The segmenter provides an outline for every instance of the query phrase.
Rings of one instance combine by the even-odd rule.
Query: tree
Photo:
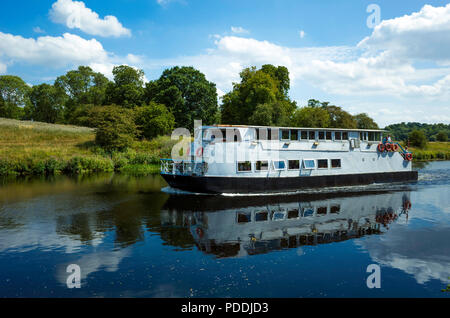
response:
[[[131,145],[137,134],[137,129],[134,120],[133,111],[116,105],[111,105],[97,108],[96,118],[97,124],[95,142],[107,151],[123,150]]]
[[[343,110],[341,107],[332,105],[322,106],[322,108],[326,110],[329,114],[330,118],[330,123],[329,127],[336,128],[344,128],[353,129],[357,128],[357,122],[353,116],[349,113]]]
[[[425,147],[427,143],[427,139],[425,133],[421,130],[413,130],[410,134],[409,132],[408,138],[411,146],[417,147],[420,148],[425,148]]]
[[[151,139],[160,135],[168,134],[173,130],[175,122],[174,116],[171,114],[163,104],[158,104],[154,102],[150,102],[149,105],[145,105],[140,107],[137,107],[135,111],[135,122],[143,137]]]
[[[145,97],[145,102],[148,103],[152,101],[166,106],[174,116],[177,127],[184,127],[192,130],[194,125],[194,120],[201,120],[205,125],[213,124],[217,116],[218,106],[216,85],[206,79],[204,74],[192,67],[177,67],[166,69],[158,80],[147,83]]]
[[[358,130],[359,129],[379,129],[379,127],[376,122],[365,113],[361,113],[354,116],[355,121],[356,120]]]
[[[31,118],[36,121],[40,121],[50,123],[63,122],[63,117],[64,105],[67,98],[65,92],[58,88],[52,85],[46,84],[41,84],[33,87],[30,96],[30,100],[31,104],[29,113]]]
[[[327,110],[321,107],[310,106],[306,106],[296,110],[293,116],[292,125],[296,127],[306,127],[325,128],[330,127],[330,116]]]
[[[290,100],[287,94],[289,89],[289,74],[287,69],[282,66],[276,67],[272,65],[264,65],[258,70],[254,67],[244,69],[240,74],[241,82],[233,84],[233,90],[223,96],[221,109],[222,115],[222,123],[237,124],[249,124],[251,118],[253,123],[255,120],[260,121],[263,115],[254,114],[258,110],[264,109],[265,115],[270,113],[278,115],[277,112],[282,111],[283,118],[272,122],[277,125],[281,122],[286,122],[286,118],[291,118],[292,114],[296,108],[296,104]],[[272,108],[270,112],[267,107]],[[259,107],[257,105],[266,105]]]
[[[23,115],[24,110],[23,109],[29,102],[29,94],[31,89],[20,77],[16,76],[6,75],[2,75],[0,78],[0,95],[1,99],[0,106],[0,117],[3,117],[16,119],[20,119]]]
[[[113,69],[114,83],[109,83],[106,89],[106,94],[107,98],[104,104],[115,104],[127,108],[133,108],[137,106],[141,106],[144,100],[144,71],[125,65],[115,66]]]
[[[93,104],[98,105],[102,105],[106,99],[106,91],[109,81],[103,74],[94,72],[90,67],[84,66],[79,66],[77,70],[73,70],[68,72],[64,75],[58,77],[54,83],[55,87],[65,91],[68,97],[65,107],[65,113],[66,121],[73,124],[76,120],[73,115],[74,111],[81,105]]]
[[[447,132],[443,131],[439,131],[441,132],[438,132],[436,136],[436,140],[442,142],[447,142],[448,138],[448,136]]]

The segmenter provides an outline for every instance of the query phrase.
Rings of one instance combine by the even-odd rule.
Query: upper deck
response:
[[[289,127],[250,126],[244,125],[216,125],[214,126],[202,126],[197,128],[195,132],[195,138],[196,142],[230,142],[259,141],[264,140],[289,142],[294,141],[315,141],[313,142],[325,141],[329,142],[334,141],[340,142],[350,140],[370,142],[380,142],[382,139],[382,134],[386,130],[374,129],[354,129],[332,128]]]

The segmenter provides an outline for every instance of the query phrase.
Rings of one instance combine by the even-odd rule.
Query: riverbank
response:
[[[446,160],[450,160],[450,142],[428,142],[426,147],[423,149],[412,147],[408,148],[413,154],[413,161],[423,161]]]
[[[13,176],[75,174],[106,172],[118,172],[130,175],[145,175],[159,172],[159,158],[169,156],[174,142],[167,136],[162,136],[149,141],[135,141],[129,149],[123,152],[108,153],[94,144],[95,130],[90,128],[65,125],[58,125],[26,121],[22,121],[0,118],[0,176]]]

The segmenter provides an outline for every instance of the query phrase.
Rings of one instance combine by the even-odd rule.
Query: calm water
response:
[[[98,176],[80,179],[58,178],[51,180],[33,180],[6,182],[0,185],[0,297],[226,297],[449,297],[450,293],[441,291],[450,283],[450,162],[433,162],[419,167],[419,181],[415,183],[314,190],[293,195],[245,196],[195,195],[171,191],[160,177],[131,178],[120,176]],[[81,289],[68,289],[66,283],[68,275],[66,269],[69,264],[78,264],[81,270]],[[381,289],[369,289],[366,284],[369,264],[379,264],[381,269]]]

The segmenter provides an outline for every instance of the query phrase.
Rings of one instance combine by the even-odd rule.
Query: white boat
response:
[[[161,174],[171,187],[194,192],[219,193],[257,193],[295,191],[300,189],[316,187],[342,186],[388,182],[416,181],[418,177],[417,171],[412,170],[412,154],[394,142],[382,142],[383,130],[322,128],[272,127],[224,125],[202,126],[195,129],[194,140],[189,150],[189,155],[185,160],[175,159],[161,159]]]

